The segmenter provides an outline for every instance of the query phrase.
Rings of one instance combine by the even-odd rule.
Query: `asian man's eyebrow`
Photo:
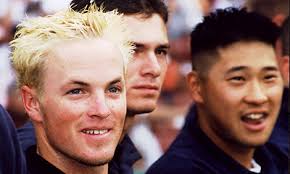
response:
[[[242,71],[248,69],[248,67],[244,66],[237,66],[233,67],[226,71],[226,74],[230,74],[238,71]]]
[[[262,69],[264,71],[279,71],[279,68],[276,66],[267,66]]]
[[[229,69],[226,73],[227,74],[233,73],[234,72],[241,71],[249,69],[248,67],[244,66],[235,66],[237,67],[233,67]],[[263,67],[262,70],[263,71],[279,71],[278,67],[276,66],[265,66],[267,67]]]

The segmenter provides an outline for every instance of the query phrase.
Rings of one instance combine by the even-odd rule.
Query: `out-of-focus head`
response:
[[[201,9],[203,15],[207,15],[212,11],[215,4],[216,0],[201,0],[197,1],[199,2]]]
[[[39,154],[65,173],[85,173],[83,169],[92,170],[98,174],[100,168],[107,164],[112,159],[116,147],[120,139],[123,128],[126,111],[126,101],[125,78],[126,65],[133,52],[133,48],[130,42],[130,36],[122,17],[116,11],[104,12],[92,4],[86,11],[76,12],[70,9],[48,16],[29,19],[19,25],[15,38],[11,43],[12,49],[12,64],[16,71],[24,106],[35,127]]]
[[[289,0],[247,0],[246,3],[246,7],[251,11],[253,11],[265,16],[271,19],[273,22],[279,26],[281,26],[286,17],[289,16]]]
[[[288,16],[283,23],[282,26],[281,38],[282,42],[282,54],[287,56],[288,55],[289,57],[289,31],[290,33],[289,29],[290,21],[289,16]]]
[[[162,0],[140,0],[136,1],[128,0],[93,0],[97,5],[101,5],[107,11],[118,9],[119,12],[124,14],[125,21],[132,33],[132,37],[131,40],[134,44],[136,46],[132,61],[129,62],[128,67],[128,72],[126,78],[127,102],[128,116],[132,116],[141,113],[147,113],[153,111],[156,107],[158,98],[160,94],[161,88],[167,68],[167,61],[169,45],[167,33],[166,24],[168,17],[168,13],[167,8]],[[91,2],[88,0],[84,0],[80,1],[74,0],[71,3],[73,9],[77,11],[84,9]]]
[[[274,49],[276,41],[279,35],[279,28],[266,17],[254,13],[250,13],[243,9],[228,8],[224,10],[218,10],[205,17],[203,22],[197,25],[195,29],[191,34],[191,48],[193,71],[189,74],[188,79],[193,99],[197,106],[199,115],[198,119],[201,129],[221,148],[230,153],[242,147],[248,150],[264,144],[268,139],[271,133],[279,112],[283,88],[283,84],[279,68]],[[230,154],[234,158],[239,161],[234,154]],[[233,149],[227,150],[229,146]],[[248,167],[248,164],[241,164]]]

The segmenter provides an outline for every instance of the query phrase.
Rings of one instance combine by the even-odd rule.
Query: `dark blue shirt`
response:
[[[36,145],[36,141],[34,129],[33,125],[31,121],[26,122],[22,127],[21,127],[17,129],[17,130],[19,141],[21,145],[23,150],[25,151],[31,146]]]
[[[112,160],[109,164],[109,174],[133,174],[133,169],[132,167],[135,162],[141,158],[141,156],[139,153],[131,140],[128,135],[125,135],[123,139],[118,145],[115,152],[114,156]],[[22,127],[18,129],[18,133],[19,139],[24,150],[25,151],[31,147],[36,145],[36,141],[35,137],[34,128],[31,122],[28,122]],[[42,165],[44,168],[48,167],[48,166],[45,161],[45,160],[40,161],[39,159],[40,163],[45,163]],[[33,154],[30,149],[30,153],[25,153],[34,155]],[[34,159],[31,163],[35,162],[35,160]],[[38,169],[41,170],[43,169]]]
[[[33,145],[27,148],[25,153],[27,162],[28,173],[31,174],[64,174],[64,172],[63,172],[47,161],[39,155],[36,152],[36,145]]]
[[[123,139],[118,145],[115,152],[114,156],[112,160],[109,164],[109,174],[133,174],[133,165],[137,160],[141,159],[141,155],[140,154],[131,140],[127,134],[126,134]]]
[[[26,174],[26,163],[25,158],[18,140],[16,130],[12,121],[10,117],[6,111],[5,111],[1,105],[0,106],[0,174]]]
[[[185,124],[177,138],[174,141],[166,153],[156,162],[150,167],[146,174],[174,174],[178,173],[185,174],[252,174],[252,173],[229,156],[213,143],[199,127],[197,123],[195,106],[193,106],[190,111]],[[286,174],[288,171],[288,155],[286,156],[279,145],[279,143],[269,142],[255,150],[254,158],[258,164],[262,167],[262,174]]]
[[[281,107],[279,115],[273,131],[269,141],[275,143],[279,144],[284,154],[288,156],[289,148],[289,119],[290,115],[289,110],[289,88],[285,88],[283,94]]]

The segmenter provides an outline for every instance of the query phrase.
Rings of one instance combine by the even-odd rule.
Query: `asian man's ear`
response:
[[[203,103],[203,98],[201,94],[201,81],[199,76],[197,72],[195,71],[190,72],[187,76],[187,82],[189,86],[190,91],[192,98],[195,103]]]
[[[25,109],[31,120],[38,122],[41,122],[42,120],[42,114],[40,106],[40,103],[37,97],[37,93],[35,88],[31,88],[31,87],[24,85],[26,86],[22,86],[20,90],[23,104]]]
[[[289,56],[283,56],[281,59],[281,71],[283,78],[285,86],[289,87]]]

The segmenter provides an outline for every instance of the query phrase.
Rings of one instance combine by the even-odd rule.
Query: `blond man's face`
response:
[[[59,158],[65,161],[76,161],[86,165],[96,166],[108,163],[113,156],[116,147],[119,141],[123,128],[126,111],[126,94],[124,76],[124,66],[121,53],[117,47],[109,41],[102,39],[87,40],[70,42],[57,45],[49,56],[43,77],[43,93],[41,98],[36,129],[43,129],[46,138],[41,140],[46,144],[57,154],[56,158]],[[45,149],[40,150],[45,151]]]

